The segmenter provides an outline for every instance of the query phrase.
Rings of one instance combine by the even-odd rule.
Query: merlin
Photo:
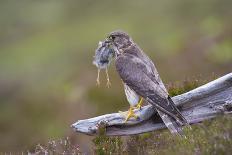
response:
[[[151,60],[139,47],[132,39],[128,34],[122,31],[114,31],[109,34],[104,42],[100,44],[96,52],[94,61],[96,66],[101,69],[105,68],[107,72],[107,67],[110,63],[113,58],[115,59],[115,63],[116,69],[119,75],[123,82],[126,96],[128,101],[130,104],[130,108],[126,117],[125,120],[126,121],[132,117],[138,118],[134,113],[133,109],[141,108],[142,100],[144,100],[153,106],[158,113],[165,124],[170,131],[174,134],[182,135],[182,125],[186,125],[189,123],[187,121],[176,106],[171,98],[168,93],[160,77],[154,64]],[[108,78],[108,72],[107,75]]]

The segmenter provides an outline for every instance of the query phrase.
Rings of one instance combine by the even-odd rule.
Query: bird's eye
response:
[[[114,40],[115,38],[115,36],[109,36],[110,41],[111,40]]]

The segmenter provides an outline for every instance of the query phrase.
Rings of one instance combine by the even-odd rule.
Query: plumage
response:
[[[138,117],[133,113],[133,109],[137,104],[139,108],[142,102],[139,102],[139,99],[142,98],[149,103],[153,105],[165,124],[171,132],[177,134],[182,135],[182,130],[181,126],[187,124],[187,121],[180,112],[169,95],[158,73],[154,64],[146,54],[137,46],[129,35],[124,32],[120,31],[115,31],[110,33],[106,40],[105,39],[103,48],[107,45],[110,49],[114,51],[115,63],[116,69],[123,82],[126,96],[129,103],[130,103],[131,107],[129,110],[128,115],[126,121],[131,117]],[[95,54],[98,55],[96,62],[98,62],[102,57],[106,58],[110,60],[110,54],[103,55],[104,51],[100,46]],[[111,51],[107,47],[106,50]]]
[[[153,105],[157,108],[174,117],[177,118],[181,119],[176,110],[168,101],[168,94],[166,90],[162,87],[163,83],[157,81],[156,78],[160,79],[159,78],[159,77],[154,78],[150,78],[151,74],[150,75],[149,69],[153,69],[149,67],[140,59],[135,57],[135,56],[128,53],[124,53],[124,54],[117,57],[115,64],[116,64],[116,68],[120,76],[124,83],[137,93],[137,94],[141,96],[145,99],[148,100],[149,103]],[[160,76],[157,74],[155,74],[155,76]]]
[[[139,95],[137,95],[137,93],[124,83],[124,89],[126,96],[127,99],[129,103],[132,107],[134,107],[138,104],[140,99]]]
[[[116,58],[115,65],[116,65],[116,69],[124,83],[137,94],[142,97],[156,108],[159,114],[166,125],[172,133],[182,134],[181,124],[182,125],[187,123],[186,119],[182,115],[170,97],[153,63],[145,53],[143,53],[141,49],[133,42],[131,38],[130,38],[126,45],[121,45],[118,49],[119,53]]]

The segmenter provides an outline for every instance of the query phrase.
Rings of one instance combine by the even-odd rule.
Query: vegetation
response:
[[[93,141],[95,145],[95,153],[100,155],[107,154],[157,154],[161,155],[174,154],[178,155],[180,154],[191,155],[195,154],[204,155],[210,155],[227,154],[229,155],[232,150],[231,145],[232,147],[232,118],[229,116],[219,116],[217,119],[205,121],[196,125],[192,126],[192,129],[188,128],[184,128],[184,132],[187,138],[182,138],[177,136],[173,136],[168,130],[164,130],[141,134],[140,135],[130,136],[126,139],[124,144],[122,144],[122,138],[116,137],[107,137],[102,134],[96,137]],[[199,85],[201,82],[194,80],[193,82],[189,81],[185,81],[182,86],[178,87],[171,87],[168,92],[172,95],[178,95],[187,91],[191,90]]]
[[[99,135],[95,137],[92,141],[93,145],[90,152],[98,155],[119,154],[125,155],[130,154],[143,154],[147,155],[152,154],[166,155],[171,154],[178,155],[180,154],[191,155],[195,154],[200,155],[214,155],[222,154],[229,155],[232,150],[231,145],[232,147],[232,118],[229,116],[220,116],[214,119],[206,121],[192,126],[192,129],[188,128],[184,128],[184,132],[186,136],[186,139],[177,136],[173,136],[167,129],[136,135],[124,137],[110,137],[105,135],[105,130],[104,126],[100,128]],[[49,141],[46,145],[38,144],[32,147],[30,151],[26,151],[37,155],[50,154],[77,155],[86,154],[81,151],[79,145],[71,141],[68,137],[64,139],[54,140]],[[169,93],[173,96],[178,95],[193,89],[197,87],[201,84],[203,84],[207,81],[191,80],[185,80],[182,84],[178,83],[170,84],[169,87]]]
[[[88,0],[51,0],[47,1],[17,0],[1,0],[0,5],[0,127],[0,152],[21,152],[27,150],[35,151],[35,146],[40,143],[43,148],[47,148],[49,139],[59,139],[63,137],[70,137],[71,144],[78,144],[82,151],[89,153],[102,151],[105,138],[92,142],[92,138],[74,133],[70,126],[76,120],[128,109],[128,104],[126,100],[121,81],[112,65],[109,72],[112,85],[110,89],[105,88],[104,72],[101,76],[101,87],[96,87],[96,78],[97,70],[92,64],[93,56],[99,40],[103,40],[108,33],[116,29],[121,29],[129,33],[133,39],[155,63],[164,83],[174,83],[167,86],[173,96],[190,89],[196,85],[190,87],[181,84],[188,77],[200,76],[194,79],[206,80],[213,73],[219,77],[232,71],[232,26],[231,19],[232,13],[231,0],[154,0],[119,0],[115,1],[105,0],[98,1]],[[116,142],[117,138],[110,145],[117,143],[119,150],[125,150],[125,145],[131,141],[119,138],[123,143]],[[105,137],[106,141],[111,141],[110,137]],[[141,135],[136,138],[139,140],[145,135]],[[107,153],[115,151],[108,149]],[[149,149],[141,144],[147,151]],[[216,118],[215,122],[220,123]]]
[[[29,150],[28,153],[32,153],[32,152],[36,154],[37,155],[54,155],[58,154],[67,155],[80,155],[81,153],[81,152],[78,145],[73,145],[69,139],[67,136],[67,138],[58,140],[56,141],[49,141],[47,145],[46,146],[40,145],[41,144],[36,145],[35,150],[31,152]]]
[[[139,154],[176,154],[176,155],[180,154],[191,155],[196,154],[209,155],[216,154],[214,155],[223,154],[227,154],[229,155],[232,150],[231,146],[232,144],[231,137],[232,139],[232,125],[230,116],[224,116],[216,119],[212,121],[206,121],[203,123],[192,126],[192,130],[188,129],[184,129],[186,137],[186,139],[178,137],[172,136],[167,130],[163,131],[156,132],[143,134],[138,136],[132,136],[127,143],[128,147],[128,154],[134,154],[132,153]]]

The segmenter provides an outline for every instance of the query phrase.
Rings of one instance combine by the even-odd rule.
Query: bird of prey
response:
[[[184,117],[180,112],[169,95],[158,73],[155,66],[151,60],[138,46],[132,39],[128,34],[122,31],[115,31],[110,33],[104,43],[107,44],[108,48],[114,51],[113,57],[115,57],[115,63],[116,69],[123,82],[126,95],[131,107],[126,118],[126,122],[130,117],[136,117],[133,111],[135,106],[140,107],[142,102],[141,98],[143,99],[155,107],[156,110],[169,130],[174,134],[182,135],[182,130],[181,126],[189,124]]]

